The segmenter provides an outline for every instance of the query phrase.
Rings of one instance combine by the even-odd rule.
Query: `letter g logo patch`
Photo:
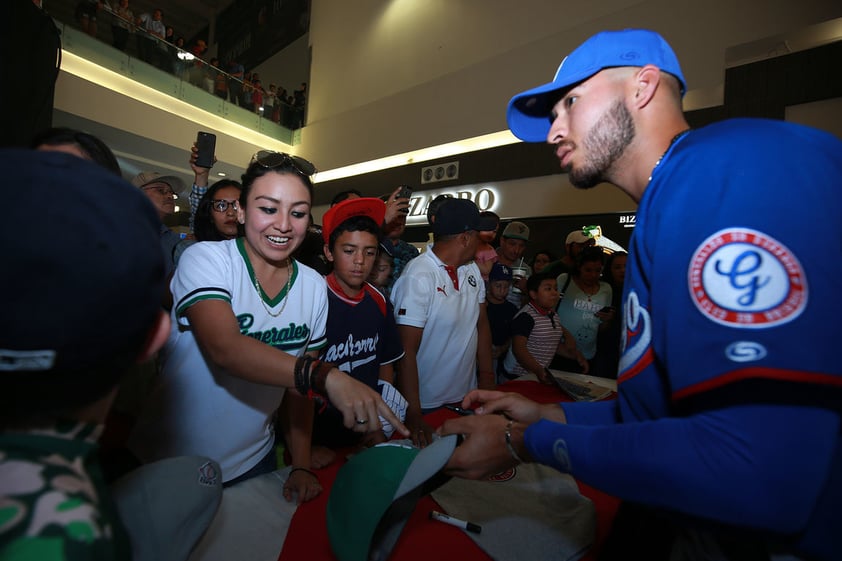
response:
[[[745,228],[730,228],[718,232],[706,239],[694,252],[688,272],[688,281],[691,297],[698,310],[714,322],[737,328],[766,328],[792,321],[801,314],[806,306],[808,295],[807,280],[800,262],[788,248],[776,240],[760,232]]]

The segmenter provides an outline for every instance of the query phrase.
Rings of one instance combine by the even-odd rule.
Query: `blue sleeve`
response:
[[[618,403],[614,398],[610,400],[591,402],[563,402],[560,405],[564,411],[568,424],[575,425],[609,425],[619,422]]]
[[[585,483],[621,499],[741,526],[749,519],[759,529],[785,533],[796,532],[804,528],[833,469],[835,448],[840,428],[840,417],[835,411],[810,407],[771,405],[742,405],[688,417],[599,426],[566,425],[544,421],[531,425],[525,433],[525,442],[530,454],[539,462],[571,474]]]

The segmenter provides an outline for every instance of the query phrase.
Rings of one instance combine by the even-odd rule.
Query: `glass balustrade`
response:
[[[122,50],[114,47],[112,26],[121,21],[105,9],[98,18],[97,37],[91,36],[75,26],[62,22],[53,15],[61,34],[62,49],[99,66],[131,79],[208,112],[291,145],[299,144],[299,130],[303,122],[303,109],[278,100],[271,106],[265,103],[260,107],[248,107],[240,97],[236,103],[233,96],[242,93],[248,94],[251,86],[176,45],[163,41],[132,24]]]

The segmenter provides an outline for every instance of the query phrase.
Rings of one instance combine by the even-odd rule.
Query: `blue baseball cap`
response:
[[[528,142],[545,142],[550,126],[549,117],[554,103],[558,100],[561,91],[587,79],[606,68],[634,66],[639,67],[651,64],[679,79],[682,97],[686,90],[686,84],[677,57],[667,42],[656,32],[643,29],[626,29],[618,31],[603,31],[589,38],[565,58],[560,65],[552,81],[514,96],[508,104],[507,117],[509,128],[516,137]]]
[[[512,281],[513,276],[511,269],[507,266],[498,262],[492,264],[492,268],[489,274],[489,280],[492,281],[502,280],[505,281]]]

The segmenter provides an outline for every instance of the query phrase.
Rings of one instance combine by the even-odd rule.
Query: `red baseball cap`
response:
[[[322,232],[325,243],[329,243],[330,235],[341,223],[350,218],[360,216],[366,216],[372,219],[378,226],[382,225],[385,217],[386,207],[385,203],[378,198],[368,197],[347,199],[329,208],[322,218]]]

